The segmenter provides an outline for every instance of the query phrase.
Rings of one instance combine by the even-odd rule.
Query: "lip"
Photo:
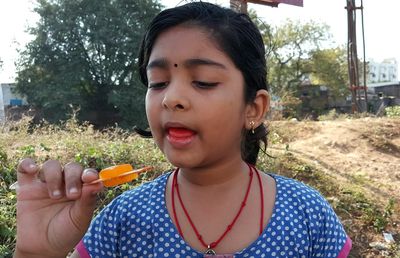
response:
[[[169,143],[174,147],[177,148],[184,148],[189,146],[193,141],[194,140],[197,133],[194,130],[187,126],[181,123],[175,122],[167,122],[164,127],[166,132],[166,138]]]

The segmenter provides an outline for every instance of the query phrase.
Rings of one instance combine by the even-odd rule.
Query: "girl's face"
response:
[[[244,80],[241,73],[226,54],[220,51],[202,28],[179,25],[164,32],[158,37],[152,50],[147,68],[147,74],[149,83],[146,98],[146,111],[151,131],[158,146],[173,165],[183,168],[198,168],[208,166],[236,158],[241,159],[241,136],[245,123],[247,106],[244,102]]]

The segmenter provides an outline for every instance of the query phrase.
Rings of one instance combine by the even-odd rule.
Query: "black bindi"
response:
[[[174,67],[178,67],[178,66],[175,62]]]

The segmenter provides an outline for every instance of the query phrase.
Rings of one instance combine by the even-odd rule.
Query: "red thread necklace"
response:
[[[257,178],[258,178],[261,196],[261,207],[260,230],[260,235],[262,234],[263,228],[264,205],[263,200],[263,189],[261,179],[259,174],[257,170],[253,167],[248,164],[249,168],[249,174],[250,178],[244,199],[241,204],[239,211],[223,233],[217,240],[209,244],[206,244],[203,239],[201,234],[199,233],[190,216],[185,206],[184,205],[180,194],[179,187],[177,180],[177,175],[179,171],[179,168],[176,169],[173,178],[171,193],[171,201],[173,212],[174,219],[179,233],[184,239],[183,234],[180,226],[176,212],[175,201],[175,188],[177,193],[179,201],[184,212],[188,220],[198,239],[203,246],[207,249],[205,254],[216,254],[213,249],[217,246],[233,227],[245,206],[247,201],[250,190],[254,172],[252,170],[256,170]]]

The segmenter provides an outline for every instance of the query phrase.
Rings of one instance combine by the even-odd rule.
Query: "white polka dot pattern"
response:
[[[92,258],[119,257],[203,257],[203,255],[192,248],[180,237],[166,209],[164,192],[169,173],[151,182],[124,193],[111,202],[92,222],[90,227],[83,240],[86,248]],[[347,237],[339,220],[326,200],[315,190],[297,181],[280,176],[271,174],[275,178],[277,186],[277,192],[274,211],[269,223],[257,240],[246,248],[235,254],[236,257],[337,257],[346,241]]]

